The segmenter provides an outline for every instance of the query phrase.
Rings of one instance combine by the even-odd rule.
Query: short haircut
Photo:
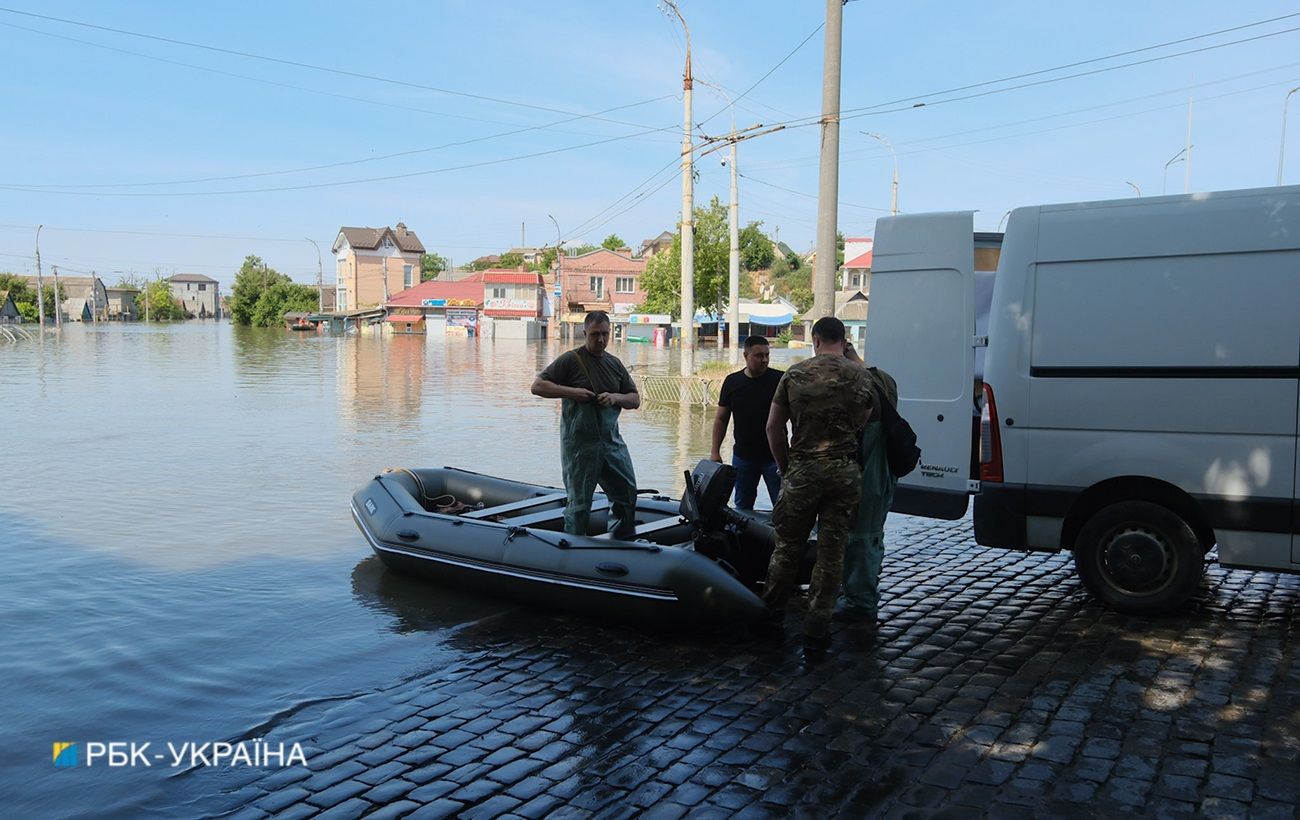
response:
[[[600,310],[594,310],[587,313],[583,323],[584,331],[594,324],[602,323],[610,323],[610,318],[607,312]]]
[[[757,345],[769,345],[770,341],[766,337],[759,335],[751,335],[746,337],[743,343],[743,348],[746,353],[753,347]]]
[[[833,344],[844,342],[846,335],[845,326],[841,320],[833,316],[825,316],[815,322],[812,328],[812,335],[820,338],[823,342]]]

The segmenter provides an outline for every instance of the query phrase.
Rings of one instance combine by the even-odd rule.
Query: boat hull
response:
[[[387,567],[461,589],[468,588],[517,600],[604,617],[675,626],[752,621],[763,618],[767,608],[753,592],[715,561],[690,548],[691,525],[676,518],[677,501],[659,496],[638,500],[638,519],[657,520],[656,544],[648,540],[624,541],[602,536],[572,536],[557,530],[563,507],[562,491],[447,468],[441,469],[382,473],[353,494],[352,517],[376,554]],[[465,513],[429,511],[431,493],[485,507]],[[522,505],[531,505],[498,516],[469,518]],[[593,514],[593,526],[603,527],[604,514],[598,508]]]

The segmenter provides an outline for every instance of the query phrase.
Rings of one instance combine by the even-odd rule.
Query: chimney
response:
[[[403,236],[407,234],[407,228],[404,222],[399,221],[396,225],[396,233]]]

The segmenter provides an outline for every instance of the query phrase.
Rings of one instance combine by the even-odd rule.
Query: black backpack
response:
[[[872,378],[875,397],[881,408],[880,420],[882,425],[888,465],[892,474],[897,478],[901,478],[913,471],[919,462],[921,450],[917,445],[917,437],[912,427],[898,412],[894,404],[890,402],[876,379]],[[875,375],[876,369],[870,368]]]

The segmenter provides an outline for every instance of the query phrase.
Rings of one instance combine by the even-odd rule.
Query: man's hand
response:
[[[594,396],[596,400],[602,407],[617,407],[621,406],[620,401],[621,395],[615,393],[603,392]]]
[[[720,451],[716,450],[713,450],[710,455],[710,460],[715,462],[722,463],[722,457]]]
[[[570,398],[579,403],[586,403],[598,398],[594,392],[586,388],[572,387]]]

